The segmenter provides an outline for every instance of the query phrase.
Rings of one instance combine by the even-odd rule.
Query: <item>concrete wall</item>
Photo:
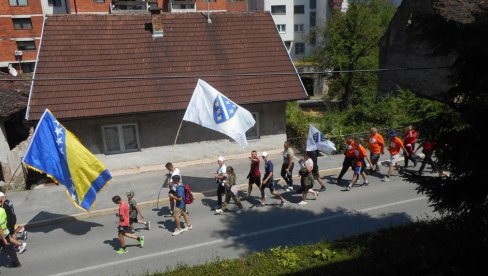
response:
[[[177,145],[173,146],[178,127],[184,114],[184,111],[167,112],[122,116],[83,120],[63,121],[64,126],[74,133],[87,148],[92,152],[110,169],[134,168],[155,165],[170,161],[174,162],[196,160],[215,157],[219,155],[224,155],[244,153],[254,149],[259,151],[282,148],[282,144],[286,139],[286,117],[285,113],[286,102],[268,103],[242,106],[251,112],[259,112],[259,129],[260,139],[248,140],[249,146],[244,149],[224,135],[189,122],[184,122],[177,141]],[[120,124],[123,123],[137,123],[138,127],[141,150],[137,152],[105,155],[101,128],[103,125]]]
[[[0,177],[0,181],[5,181],[10,178],[10,169],[8,165],[8,158],[9,146],[7,142],[6,133],[4,127],[3,121],[0,121]]]

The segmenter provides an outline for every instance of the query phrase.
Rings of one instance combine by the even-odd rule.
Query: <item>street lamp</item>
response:
[[[17,60],[18,60],[19,66],[19,70],[20,74],[22,74],[22,70],[21,63],[23,55],[23,52],[20,50],[16,50],[14,54]]]

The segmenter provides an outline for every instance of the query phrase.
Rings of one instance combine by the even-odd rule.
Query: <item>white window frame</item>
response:
[[[279,33],[281,34],[285,34],[286,32],[286,24],[277,24],[276,27]]]
[[[259,112],[251,112],[251,113],[255,119],[256,123],[254,127],[256,128],[256,136],[248,136],[246,132],[246,139],[252,140],[256,139],[260,139],[260,123],[259,125],[260,119]]]
[[[140,144],[138,125],[137,123],[123,123],[125,124],[121,124],[103,125],[101,126],[102,138],[103,138],[104,150],[105,154],[112,154],[123,153],[139,151],[141,147]],[[105,128],[111,128],[113,127],[117,127],[118,140],[119,142],[120,149],[116,151],[108,151],[107,146],[105,135]],[[123,126],[135,126],[136,138],[137,144],[137,148],[135,149],[125,149],[125,145],[124,140],[122,129]]]

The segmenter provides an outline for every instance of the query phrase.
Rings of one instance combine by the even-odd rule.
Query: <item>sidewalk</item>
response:
[[[97,201],[90,212],[86,212],[74,206],[68,197],[64,186],[48,185],[28,191],[16,192],[9,192],[6,197],[13,202],[19,224],[26,224],[26,228],[56,223],[71,220],[116,213],[117,207],[110,199],[115,195],[120,195],[124,200],[127,191],[131,189],[135,191],[135,198],[140,206],[156,208],[158,193],[167,172],[163,165],[128,170],[112,171],[113,179],[97,196]],[[217,168],[216,160],[201,160],[189,162],[175,163],[182,173],[183,182],[191,185],[196,199],[215,195],[215,182],[213,178],[213,173]],[[233,167],[237,175],[237,183],[242,184],[239,189],[247,192],[247,181],[246,177],[249,171],[249,154],[230,156],[225,160],[225,165]],[[336,155],[319,157],[318,162],[321,175],[337,174],[337,170],[342,166],[343,154]],[[282,158],[279,150],[269,151],[270,158],[274,164],[275,180],[281,179],[279,185],[285,184],[279,175],[282,163]],[[168,188],[163,188],[160,194],[159,207],[167,205]],[[252,195],[259,196],[258,189],[254,185]],[[296,176],[298,171],[297,162],[293,174]],[[260,168],[263,174],[263,163],[261,158]],[[144,212],[154,211],[145,207]],[[295,180],[295,185],[300,183]]]

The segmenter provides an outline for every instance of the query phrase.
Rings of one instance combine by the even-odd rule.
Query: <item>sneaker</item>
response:
[[[297,204],[299,205],[304,205],[308,204],[308,202],[304,201],[302,201]]]
[[[342,179],[341,178],[337,178],[336,182],[337,180],[337,183],[335,184],[340,185],[341,185]]]
[[[182,233],[184,231],[181,229],[177,229],[173,232],[172,236],[176,236]]]
[[[326,187],[324,186],[320,188],[322,189],[319,190],[319,192],[323,192],[326,191]]]
[[[294,190],[292,189],[294,188],[289,187],[287,187],[285,191],[289,192]]]
[[[150,230],[150,221],[148,221],[145,223],[147,230]]]
[[[186,227],[182,229],[182,232],[185,232],[190,230],[190,228],[188,227]]]
[[[25,251],[27,243],[23,242],[18,248],[20,254],[21,254]]]
[[[369,181],[363,181],[362,185],[368,186],[369,185]]]
[[[190,226],[185,227],[185,229],[192,230],[193,229],[192,225],[188,225]]]
[[[242,209],[238,209],[236,212],[236,214],[240,214],[244,211]]]
[[[389,182],[390,181],[389,177],[385,177],[381,180],[384,182]]]
[[[139,241],[139,245],[142,249],[144,245],[144,236],[140,236],[139,239],[140,237]]]
[[[118,255],[123,254],[124,254],[128,252],[128,249],[126,248],[121,248],[115,252],[117,253],[115,254],[120,254]]]
[[[319,192],[316,191],[314,194],[315,200],[317,200],[319,195]]]
[[[215,213],[218,214],[223,214],[224,213],[222,209],[215,209]]]
[[[285,200],[281,202],[281,206],[283,206],[287,205],[288,201]]]
[[[346,189],[348,191],[352,190],[351,189],[351,186],[347,186]]]
[[[20,264],[15,265],[11,264],[12,265],[8,265],[5,267],[12,268],[19,268],[23,266],[19,263]]]

